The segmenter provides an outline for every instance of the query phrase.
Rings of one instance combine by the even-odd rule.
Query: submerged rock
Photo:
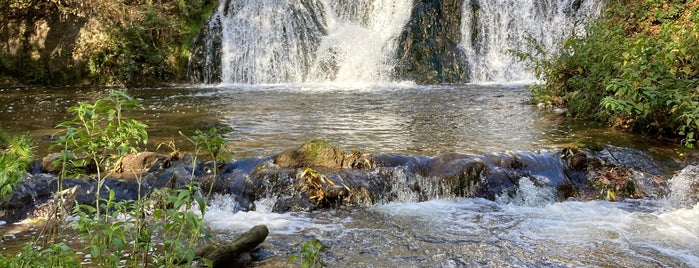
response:
[[[615,148],[596,151],[566,148],[548,151],[495,153],[480,155],[447,153],[432,157],[391,154],[370,155],[357,152],[346,153],[323,140],[315,139],[294,150],[288,150],[274,157],[241,159],[227,163],[193,163],[193,158],[189,157],[154,166],[139,180],[112,177],[105,179],[101,195],[106,198],[109,190],[113,190],[117,200],[139,198],[139,181],[141,197],[146,197],[155,189],[166,187],[180,188],[192,183],[200,187],[202,195],[216,194],[229,196],[239,204],[233,209],[245,211],[256,210],[255,201],[267,198],[276,200],[273,210],[277,212],[310,210],[351,206],[364,206],[395,201],[406,202],[418,202],[441,198],[467,197],[472,198],[479,197],[494,200],[500,197],[515,196],[523,181],[533,186],[554,190],[555,199],[559,201],[568,199],[587,200],[598,198],[618,200],[626,198],[661,198],[669,192],[665,180],[647,171],[655,171],[657,166],[651,158],[622,148]],[[46,202],[56,190],[56,176],[49,174],[36,174],[22,181],[15,191],[11,201],[0,205],[5,214],[0,219],[12,223],[29,215],[38,206]],[[76,187],[75,201],[79,204],[93,204],[95,199],[96,181],[92,179],[64,179],[64,188]],[[641,157],[639,162],[630,161],[635,156]],[[142,159],[158,159],[157,155]],[[636,153],[620,154],[627,151]]]

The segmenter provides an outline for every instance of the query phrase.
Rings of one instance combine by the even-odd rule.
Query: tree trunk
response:
[[[251,261],[248,253],[254,249],[265,240],[268,234],[268,228],[264,225],[257,225],[231,242],[216,242],[205,245],[197,250],[197,256],[211,260],[213,264],[213,267],[242,267]]]

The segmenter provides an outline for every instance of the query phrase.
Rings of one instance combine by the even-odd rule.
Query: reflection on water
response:
[[[368,86],[361,88],[345,88],[329,85],[293,85],[225,85],[213,87],[187,87],[130,89],[129,93],[140,100],[146,110],[128,114],[148,124],[152,148],[161,142],[175,140],[182,149],[188,149],[187,145],[177,132],[189,134],[196,129],[204,129],[214,126],[230,126],[234,130],[226,135],[236,157],[268,156],[299,145],[309,139],[321,136],[342,148],[387,153],[403,153],[417,155],[433,155],[443,152],[481,153],[514,150],[536,150],[571,144],[607,144],[636,147],[667,156],[667,151],[680,150],[672,144],[653,144],[642,138],[609,129],[598,125],[567,120],[549,111],[542,111],[527,102],[530,94],[524,85],[460,85],[416,86],[412,85]],[[3,89],[0,93],[0,125],[13,132],[29,132],[38,138],[40,153],[45,153],[48,137],[56,132],[54,126],[67,119],[66,108],[78,101],[93,102],[97,97],[105,95],[103,91],[69,88],[59,89],[27,88],[23,89]]]

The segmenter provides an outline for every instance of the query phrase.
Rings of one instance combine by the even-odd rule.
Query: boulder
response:
[[[323,139],[318,138],[306,142],[306,143],[297,149],[293,150],[287,150],[276,156],[274,163],[281,167],[291,168],[312,167],[319,167],[331,169],[341,169],[345,160],[344,153],[338,148],[332,145]]]
[[[141,177],[147,173],[153,166],[161,165],[167,161],[168,161],[168,157],[159,153],[151,152],[143,152],[135,154],[128,154],[124,155],[112,175],[117,178],[126,179],[133,179]]]
[[[57,173],[60,171],[60,167],[53,163],[60,158],[60,154],[58,153],[51,153],[43,158],[41,162],[41,171],[45,173]]]
[[[621,165],[640,171],[654,175],[661,175],[661,171],[656,161],[652,157],[640,150],[632,148],[607,145],[602,150],[597,152],[597,157],[607,163]]]

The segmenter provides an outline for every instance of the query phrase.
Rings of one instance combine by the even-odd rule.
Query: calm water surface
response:
[[[681,149],[673,144],[645,139],[592,123],[576,122],[563,118],[551,111],[542,110],[528,103],[530,94],[524,85],[451,85],[429,86],[400,85],[360,87],[354,88],[329,85],[226,85],[210,87],[180,87],[129,89],[128,93],[140,100],[145,109],[128,114],[149,124],[150,144],[151,150],[160,143],[174,140],[178,146],[186,150],[190,147],[178,133],[189,135],[196,129],[229,126],[233,130],[225,134],[236,157],[270,156],[288,148],[293,148],[312,138],[321,137],[347,150],[356,149],[371,152],[434,155],[443,152],[477,153],[545,149],[569,145],[608,144],[640,148],[660,157],[675,157]],[[58,132],[55,125],[70,118],[65,109],[79,101],[91,102],[105,94],[105,90],[67,88],[57,89],[30,88],[16,89],[0,89],[0,126],[12,132],[28,132],[37,138],[39,154],[47,152],[50,136]]]

